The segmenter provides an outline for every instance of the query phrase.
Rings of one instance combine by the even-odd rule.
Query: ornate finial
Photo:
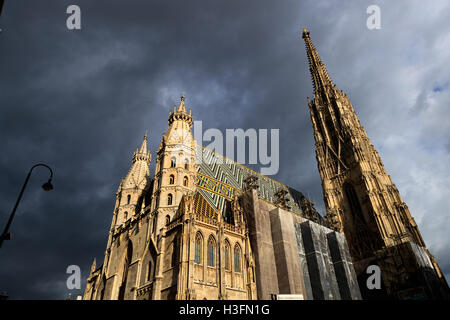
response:
[[[315,94],[320,91],[327,92],[328,88],[333,88],[333,84],[328,73],[317,52],[312,42],[308,32],[305,27],[303,29],[302,37],[304,40],[307,53],[308,61],[310,68],[311,75]]]
[[[169,120],[168,122],[170,126],[175,120],[182,120],[188,122],[189,126],[192,126],[192,115],[187,113],[185,102],[185,98],[184,91],[182,93],[181,100],[178,107],[174,106],[174,110],[173,112],[169,114]]]
[[[134,164],[137,160],[141,160],[145,161],[150,162],[151,158],[151,156],[147,149],[147,143],[148,135],[148,131],[146,130],[141,146],[134,152],[132,160]]]
[[[303,27],[302,32],[302,38],[304,38],[309,35],[309,33],[305,27]]]
[[[95,271],[96,267],[96,259],[95,257],[91,266],[91,273],[93,273]]]
[[[183,92],[181,98],[180,104],[177,111],[180,112],[186,112],[185,104],[185,100],[184,91]]]

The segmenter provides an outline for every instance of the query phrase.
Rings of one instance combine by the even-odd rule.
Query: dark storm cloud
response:
[[[150,130],[150,149],[155,150],[167,125],[167,116],[183,90],[196,120],[203,120],[203,128],[280,128],[280,172],[275,178],[307,194],[323,210],[321,187],[315,160],[312,130],[305,99],[313,92],[300,28],[306,25],[335,83],[349,95],[361,120],[374,144],[378,148],[388,170],[417,220],[427,243],[446,273],[450,273],[447,212],[450,187],[446,179],[449,169],[442,164],[449,161],[448,138],[449,119],[448,70],[449,41],[448,12],[445,2],[433,2],[433,9],[418,1],[380,2],[382,13],[382,30],[370,31],[365,26],[366,9],[373,1],[330,2],[320,1],[78,1],[22,1],[6,1],[0,24],[0,138],[2,149],[0,157],[0,228],[6,222],[27,171],[35,162],[44,161],[55,170],[54,191],[44,194],[39,187],[48,177],[44,168],[36,169],[25,194],[12,227],[13,239],[0,249],[0,291],[6,291],[13,299],[34,298],[62,299],[71,291],[65,287],[67,265],[75,264],[81,267],[84,282],[94,256],[102,263],[117,187],[130,166],[132,153],[139,144],[146,129]],[[82,15],[82,30],[69,32],[66,27],[66,7],[71,4],[79,4]]]

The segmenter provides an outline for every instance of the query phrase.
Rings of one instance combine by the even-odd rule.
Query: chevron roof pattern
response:
[[[197,189],[211,205],[220,210],[224,209],[225,200],[231,200],[234,193],[243,191],[245,185],[244,180],[251,175],[258,177],[257,183],[258,187],[258,194],[260,198],[271,203],[275,202],[275,193],[281,189],[287,190],[288,205],[291,207],[291,211],[301,214],[301,200],[304,195],[300,192],[255,171],[224,156],[202,146],[197,146],[196,159],[198,166],[198,173],[196,181]]]

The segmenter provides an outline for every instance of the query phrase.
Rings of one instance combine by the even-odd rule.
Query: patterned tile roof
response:
[[[244,189],[246,178],[250,176],[256,176],[259,196],[262,199],[271,203],[275,203],[276,199],[275,193],[281,189],[288,191],[286,195],[288,205],[291,211],[302,214],[301,203],[304,196],[302,193],[279,182],[257,172],[222,155],[216,153],[202,146],[198,146],[198,149],[196,153],[198,166],[198,172],[196,180],[197,189],[210,204],[219,209],[223,209],[225,204],[225,200],[232,200],[235,193],[239,193]]]

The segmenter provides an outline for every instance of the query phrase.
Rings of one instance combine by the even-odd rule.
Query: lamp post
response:
[[[42,166],[48,168],[50,172],[50,177],[48,181],[42,185],[42,187],[45,191],[49,191],[53,189],[53,184],[52,186],[51,181],[53,176],[53,172],[51,168],[45,164],[41,163],[39,163],[31,167],[30,171],[29,171],[24,183],[19,195],[12,212],[11,213],[9,219],[5,228],[3,232],[0,237],[0,247],[2,246],[3,242],[3,241],[12,239],[11,238],[11,234],[9,233],[9,229],[14,217],[16,210],[21,199],[28,182],[32,172],[35,167]]]

